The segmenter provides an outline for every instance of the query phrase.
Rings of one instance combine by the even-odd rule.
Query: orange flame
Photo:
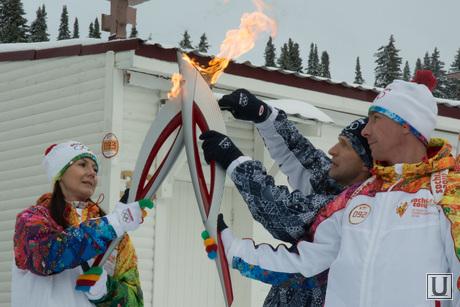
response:
[[[263,13],[262,11],[266,6],[262,0],[254,0],[257,10],[256,12],[248,13],[244,13],[240,21],[240,25],[238,29],[229,30],[226,34],[225,38],[221,45],[219,54],[208,63],[208,67],[202,67],[185,55],[184,58],[195,66],[203,76],[211,85],[216,83],[218,79],[231,60],[239,57],[253,48],[256,40],[260,33],[265,32],[269,32],[271,36],[276,36],[277,26],[275,21]]]
[[[172,81],[173,85],[170,91],[167,95],[168,99],[171,99],[176,97],[179,95],[181,88],[181,84],[183,79],[181,74],[177,73],[174,73],[171,78],[171,83]]]

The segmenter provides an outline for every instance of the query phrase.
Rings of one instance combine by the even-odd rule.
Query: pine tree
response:
[[[329,56],[327,52],[323,50],[321,58],[320,71],[319,75],[322,77],[331,79],[331,76],[329,68]]]
[[[460,80],[452,78],[449,78],[447,81],[446,96],[450,99],[460,100]],[[449,71],[453,73],[454,72],[460,72],[460,48],[459,48],[450,67]]]
[[[310,48],[310,52],[308,57],[307,72],[308,74],[313,75],[319,75],[319,61],[317,45],[313,43],[311,43]]]
[[[196,49],[200,52],[206,53],[208,50],[210,46],[208,43],[208,41],[205,33],[203,33],[200,37],[200,41]]]
[[[30,27],[30,32],[29,41],[32,42],[36,42],[49,41],[49,35],[47,32],[47,22],[46,24],[47,15],[44,3],[42,6],[43,7],[39,7],[36,12],[36,18],[32,23]]]
[[[132,26],[130,34],[130,36],[128,37],[132,38],[136,38],[138,34],[138,32],[136,26]]]
[[[193,49],[193,48],[190,35],[189,35],[187,30],[185,30],[184,34],[183,32],[183,37],[181,41],[179,43],[180,48],[183,49]]]
[[[290,61],[288,50],[288,45],[286,42],[282,47],[280,56],[277,61],[278,67],[285,70],[287,69],[291,66]]]
[[[93,37],[96,38],[101,38],[101,34],[99,22],[97,17],[96,16],[94,23]]]
[[[355,78],[354,83],[357,84],[363,84],[365,81],[362,76],[360,64],[359,58],[358,56],[356,60],[355,73]]]
[[[407,60],[405,63],[404,69],[403,67],[403,72],[402,79],[406,81],[409,81],[411,77],[411,74],[409,64]]]
[[[450,72],[459,72],[460,70],[460,48],[459,48],[456,55],[455,54],[454,60],[451,65],[450,68]]]
[[[415,75],[418,70],[422,70],[423,68],[422,63],[420,58],[417,58],[416,62],[413,76],[415,76]]]
[[[72,38],[79,38],[79,27],[78,18],[75,18],[73,26],[73,34]]]
[[[276,49],[274,44],[273,43],[273,38],[270,36],[268,40],[266,45],[264,54],[265,60],[265,66],[274,67],[276,67],[275,61],[276,55]]]
[[[69,39],[71,38],[70,34],[69,25],[68,15],[67,6],[65,5],[64,4],[63,9],[61,15],[59,30],[57,40],[62,40]]]
[[[302,60],[300,56],[300,52],[298,43],[296,43],[290,38],[289,37],[288,44],[288,48],[289,66],[287,69],[292,71],[301,72],[302,72]]]
[[[0,43],[5,43],[28,42],[28,33],[29,29],[27,25],[27,21],[21,0],[0,0]]]
[[[447,98],[447,79],[446,72],[444,69],[445,64],[444,62],[440,60],[440,53],[436,46],[431,56],[431,60],[430,60],[432,71],[437,80],[437,85],[435,89],[433,91],[433,95],[436,97],[443,98]]]
[[[422,68],[425,70],[432,70],[431,58],[428,52],[428,50],[425,54],[425,55],[423,59],[423,63]]]
[[[94,26],[92,22],[91,22],[89,26],[89,32],[88,37],[90,38],[94,38]]]
[[[380,47],[374,55],[378,59],[374,60],[377,65],[375,69],[375,86],[380,87],[384,87],[391,83],[393,80],[401,78],[401,68],[402,58],[398,56],[400,50],[395,48],[395,41],[393,35],[391,35],[389,41],[388,45]]]

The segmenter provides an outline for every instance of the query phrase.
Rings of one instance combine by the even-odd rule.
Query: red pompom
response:
[[[57,146],[57,144],[53,144],[49,146],[45,151],[45,157],[52,149],[53,148],[56,146]]]
[[[415,75],[411,82],[413,82],[427,86],[431,92],[436,88],[437,82],[436,78],[433,74],[431,70],[417,70]]]

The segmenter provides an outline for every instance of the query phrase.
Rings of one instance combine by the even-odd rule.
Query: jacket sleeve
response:
[[[93,303],[97,306],[107,307],[112,306],[130,306],[134,307],[143,306],[143,293],[141,289],[139,274],[137,266],[137,257],[133,246],[128,235],[125,235],[118,248],[118,252],[114,275],[114,276],[108,276],[107,289],[108,291],[106,295],[99,300],[91,301]]]
[[[115,231],[105,218],[94,219],[86,221],[74,227],[69,227],[64,230],[59,230],[50,222],[51,217],[47,215],[46,209],[40,209],[36,208],[35,210],[27,210],[18,215],[16,222],[14,240],[15,261],[18,267],[32,272],[39,275],[49,275],[61,272],[66,269],[74,268],[87,261],[106,250],[111,241],[116,237]]]
[[[300,239],[305,237],[306,229],[313,220],[320,209],[336,196],[332,194],[321,194],[313,193],[306,195],[297,189],[291,193],[286,186],[275,186],[273,177],[267,174],[261,162],[252,160],[242,159],[246,157],[242,157],[233,162],[229,167],[227,171],[246,203],[254,219],[262,224],[275,238],[286,242],[295,243]]]
[[[222,238],[228,260],[231,264],[232,268],[239,270],[242,275],[251,278],[257,279],[258,276],[269,276],[275,281],[268,283],[276,285],[281,285],[289,279],[293,279],[296,273],[300,273],[306,277],[311,277],[328,269],[337,256],[339,251],[341,239],[340,233],[342,216],[344,210],[339,210],[330,217],[321,223],[316,232],[314,242],[300,241],[297,245],[297,251],[290,250],[284,245],[279,245],[275,248],[267,244],[255,245],[253,241],[249,239],[239,239],[234,237],[230,229],[225,229],[222,233]],[[267,282],[267,279],[261,281]]]
[[[456,173],[449,173],[447,187],[444,193],[444,196],[440,203],[444,214],[441,213],[440,220],[441,226],[441,230],[443,233],[445,248],[445,254],[446,254],[449,267],[449,272],[453,274],[453,298],[454,302],[451,306],[456,306],[460,305],[460,216],[459,212],[460,208],[460,174]]]
[[[331,165],[331,160],[323,151],[315,148],[308,139],[301,135],[292,122],[289,121],[285,112],[272,107],[272,113],[266,121],[256,124],[256,126],[272,158],[278,165],[283,173],[288,177],[288,181],[292,188],[298,190],[306,194],[314,193],[329,194],[337,194],[341,192],[343,188],[333,179],[329,177],[328,173]]]

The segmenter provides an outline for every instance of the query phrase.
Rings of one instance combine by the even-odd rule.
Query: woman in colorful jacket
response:
[[[262,280],[268,277],[279,282],[290,279],[298,273],[308,277],[329,268],[328,284],[325,306],[385,307],[390,306],[460,306],[460,259],[460,175],[457,170],[459,166],[451,153],[451,147],[446,141],[434,138],[429,140],[436,126],[437,105],[428,88],[433,88],[433,81],[429,77],[418,77],[419,84],[397,80],[388,86],[374,101],[369,111],[369,121],[362,134],[368,139],[374,158],[379,161],[373,170],[374,175],[360,186],[349,188],[322,210],[313,225],[314,233],[314,242],[298,242],[296,254],[281,245],[275,249],[265,244],[256,246],[251,240],[238,240],[221,220],[222,237],[229,262],[245,276]],[[427,273],[445,274],[436,285],[433,277],[428,278]],[[452,277],[454,286],[450,288],[449,273]]]
[[[43,162],[48,178],[54,187],[53,192],[42,195],[35,204],[17,215],[14,238],[14,248],[15,262],[12,273],[12,306],[41,306],[45,307],[64,306],[143,306],[143,301],[138,272],[136,255],[132,244],[126,232],[137,229],[142,222],[145,207],[152,208],[153,204],[149,199],[127,204],[118,203],[112,213],[105,215],[98,203],[91,200],[97,184],[98,162],[96,156],[84,145],[74,140],[52,146],[46,150]],[[93,263],[98,255],[102,256],[113,239],[124,236],[122,240],[102,267],[93,267],[85,274],[82,268],[88,269]]]

